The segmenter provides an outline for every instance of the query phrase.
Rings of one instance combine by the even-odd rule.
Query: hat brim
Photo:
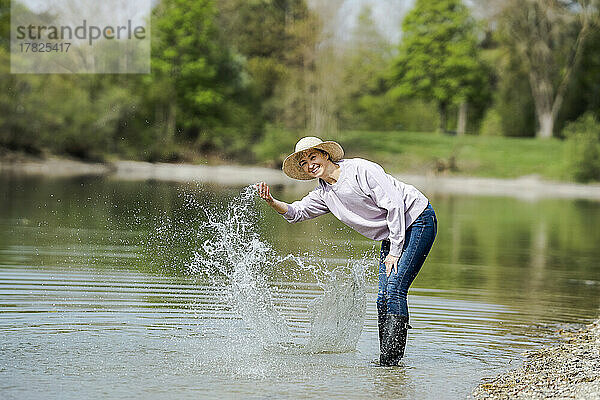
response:
[[[294,179],[301,180],[308,180],[315,179],[315,177],[310,175],[300,168],[297,158],[299,154],[311,149],[318,149],[327,152],[330,156],[332,161],[338,161],[344,157],[344,150],[337,142],[331,141],[325,141],[316,145],[300,151],[295,152],[287,156],[283,162],[282,171],[288,176]]]

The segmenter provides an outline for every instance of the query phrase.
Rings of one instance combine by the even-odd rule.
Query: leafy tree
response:
[[[483,51],[482,56],[486,57],[487,65],[493,65],[493,104],[486,111],[486,124],[481,125],[481,133],[488,135],[499,135],[517,137],[529,137],[535,135],[535,110],[526,72],[519,60],[515,59],[514,54],[499,42],[498,37],[495,33],[490,33],[490,41],[487,45],[487,49]]]
[[[48,150],[90,159],[102,158],[108,153],[152,160],[171,160],[185,156],[188,147],[193,152],[212,152],[234,156],[248,153],[244,149],[262,135],[264,120],[282,124],[288,127],[307,127],[311,85],[308,78],[314,67],[314,45],[319,31],[317,20],[310,12],[304,0],[219,0],[219,6],[231,6],[227,14],[219,14],[215,0],[163,0],[153,9],[152,74],[119,76],[103,75],[10,75],[9,70],[8,36],[10,20],[9,1],[0,0],[0,31],[6,33],[0,43],[0,146],[38,153]]]
[[[560,132],[563,127],[570,121],[574,121],[587,111],[591,111],[596,112],[600,117],[600,81],[598,78],[600,75],[600,30],[596,29],[590,33],[588,38],[583,46],[580,64],[574,74],[569,89],[566,93],[563,107],[557,117],[555,132]]]
[[[235,60],[228,48],[221,40],[215,21],[217,10],[212,0],[163,0],[153,11],[153,21],[152,78],[148,81],[150,96],[155,102],[155,122],[164,127],[164,143],[172,143],[177,133],[182,132],[180,139],[195,141],[201,151],[225,151],[234,152],[241,149],[247,141],[254,139],[260,132],[260,122],[253,118],[253,102],[249,97],[242,78],[240,63]]]
[[[332,61],[339,71],[337,76],[326,76],[327,81],[335,82],[335,109],[341,129],[360,130],[392,130],[431,131],[437,128],[437,112],[431,111],[433,107],[418,99],[395,99],[386,92],[385,83],[382,78],[393,58],[393,46],[380,32],[372,16],[372,9],[366,5],[358,16],[356,26],[342,51],[337,47],[338,57]]]
[[[11,75],[7,102],[3,96],[0,106],[4,117],[0,119],[0,144],[10,149],[39,154],[49,150],[54,153],[67,154],[84,159],[102,160],[107,152],[116,152],[123,149],[114,145],[119,142],[115,136],[119,132],[119,140],[128,134],[118,130],[122,122],[127,120],[127,105],[133,101],[127,86],[113,84],[95,88],[91,87],[94,80],[91,76],[52,74],[54,75]]]
[[[350,41],[351,45],[335,64],[342,65],[343,71],[337,93],[340,98],[339,111],[340,122],[343,127],[353,129],[381,129],[381,125],[377,127],[368,126],[373,113],[378,114],[378,110],[385,102],[376,101],[382,96],[382,83],[380,78],[383,74],[392,57],[392,47],[378,30],[372,17],[371,7],[364,7],[358,17],[357,24]],[[388,113],[393,105],[384,108]]]
[[[124,144],[129,131],[125,132],[121,128],[130,116],[127,111],[129,105],[136,102],[136,92],[129,90],[134,77],[120,75],[10,74],[9,50],[8,45],[0,47],[0,146],[13,150],[39,155],[47,151],[70,155],[85,159],[101,159],[109,152],[116,152],[124,149],[118,144]],[[0,30],[8,35],[10,22],[8,2],[1,2],[0,7]],[[21,7],[18,14],[29,13],[31,18],[43,17],[43,14],[36,14],[19,3],[14,3],[12,7]]]
[[[308,120],[308,101],[307,90],[310,74],[314,67],[316,41],[320,31],[318,20],[308,8],[305,0],[220,0],[218,4],[219,10],[219,25],[223,39],[243,60],[244,70],[247,74],[251,90],[262,111],[255,116],[266,121],[291,128],[305,128]]]
[[[0,0],[0,44],[4,49],[8,50],[10,46],[10,0]]]
[[[567,138],[567,156],[569,171],[573,178],[583,182],[600,180],[600,123],[591,112],[587,112],[576,121],[570,123],[564,128],[564,133]]]
[[[406,16],[402,24],[403,35],[398,55],[394,61],[390,76],[391,94],[397,97],[414,96],[436,103],[440,117],[440,131],[447,131],[447,114],[450,106],[462,104],[475,100],[482,101],[477,98],[486,93],[487,73],[480,60],[475,23],[466,6],[459,0],[417,0],[414,7]],[[467,112],[463,106],[462,111]]]
[[[595,0],[511,0],[506,2],[499,19],[502,36],[502,41],[521,62],[528,78],[538,123],[537,138],[549,138],[553,136],[556,121],[563,104],[573,76],[582,57],[585,42],[598,18],[598,4],[594,4]]]

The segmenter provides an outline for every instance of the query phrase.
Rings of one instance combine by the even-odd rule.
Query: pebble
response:
[[[553,347],[548,347],[525,353],[526,358],[522,367],[493,378],[488,378],[473,391],[470,398],[491,400],[520,399],[526,400],[535,399],[565,399],[600,400],[600,319],[574,333],[562,333],[567,337],[565,342]]]

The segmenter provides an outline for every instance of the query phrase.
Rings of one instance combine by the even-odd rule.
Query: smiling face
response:
[[[333,164],[327,155],[327,154],[315,149],[309,149],[302,153],[299,159],[298,163],[301,169],[308,174],[313,177],[318,178],[323,178],[325,173],[331,169],[329,164]]]

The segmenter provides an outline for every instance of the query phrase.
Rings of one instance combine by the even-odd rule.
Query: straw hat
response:
[[[322,141],[319,137],[302,137],[296,144],[294,153],[287,156],[283,162],[282,168],[285,174],[292,178],[300,180],[307,180],[314,179],[314,177],[308,174],[300,168],[298,162],[303,152],[309,149],[319,149],[328,153],[334,162],[342,159],[344,152],[341,146],[337,142],[331,141]]]

